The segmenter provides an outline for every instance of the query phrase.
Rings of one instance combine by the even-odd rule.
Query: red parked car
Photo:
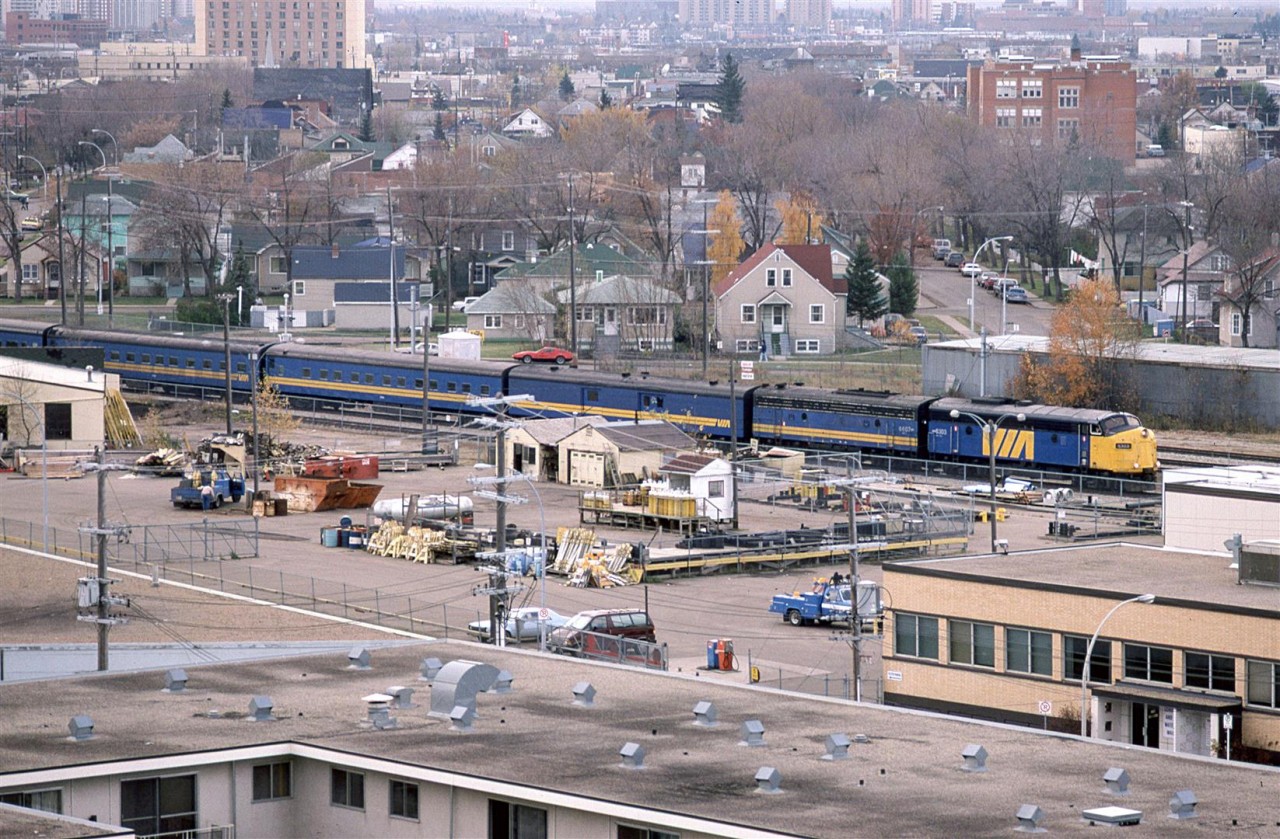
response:
[[[545,346],[535,350],[519,351],[513,354],[512,358],[523,363],[542,362],[553,362],[560,365],[572,362],[574,358],[573,352],[553,346]]]

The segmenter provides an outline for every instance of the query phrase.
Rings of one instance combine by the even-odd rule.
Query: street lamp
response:
[[[1091,667],[1092,654],[1096,642],[1103,628],[1109,619],[1122,607],[1131,603],[1140,603],[1149,604],[1154,602],[1156,598],[1154,594],[1147,593],[1121,601],[1111,608],[1099,623],[1097,628],[1090,639],[1087,646],[1081,674],[1080,732],[1082,738],[1087,737],[1087,728],[1088,718],[1086,714],[1087,694],[1087,688]]]
[[[970,277],[971,285],[969,303],[969,326],[971,334],[975,328],[975,314],[974,314],[976,294],[976,275],[971,272]],[[986,239],[974,254],[973,261],[976,265],[979,263],[979,258],[984,249],[994,242],[1007,241],[1012,241],[1013,236],[1002,236]]]
[[[101,134],[106,136],[111,142],[113,146],[114,155],[113,155],[115,163],[118,165],[119,161],[119,147],[117,141],[111,133],[103,129],[93,128],[89,130],[91,134]],[[104,167],[106,166],[105,159],[104,161]]]
[[[17,159],[26,159],[35,163],[40,169],[42,174],[41,178],[42,188],[42,200],[47,200],[47,171],[44,165],[36,158],[29,155],[21,154],[17,155]]]
[[[994,554],[998,548],[996,514],[997,507],[996,486],[996,455],[997,447],[996,434],[1002,422],[1011,419],[1023,424],[1026,420],[1025,413],[1010,414],[1005,413],[994,419],[984,418],[974,414],[953,409],[949,414],[953,420],[967,417],[975,421],[982,427],[984,436],[984,445],[987,450],[989,460],[990,500],[990,509],[989,513],[991,536],[991,550]]]
[[[106,219],[108,288],[107,287],[108,327],[112,326],[113,310],[113,287],[114,283],[113,270],[113,225],[112,212],[113,182],[109,175],[106,180],[108,186]],[[107,159],[104,151],[99,145],[91,141],[78,141],[78,145],[85,146],[93,146],[102,157],[104,171],[107,167]],[[99,270],[97,312],[100,316],[103,312],[102,287],[101,271]],[[93,132],[106,133],[98,129],[92,129]]]

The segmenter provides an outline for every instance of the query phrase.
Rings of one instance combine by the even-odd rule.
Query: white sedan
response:
[[[539,607],[523,607],[513,610],[508,616],[506,622],[506,635],[509,640],[536,641],[539,636]],[[490,620],[471,621],[467,626],[467,632],[482,641],[490,641]],[[552,630],[567,623],[568,618],[548,609],[545,621],[546,631],[548,637]]]
[[[964,264],[960,269],[962,274],[967,277],[977,277],[981,275],[984,270],[980,264],[976,262],[970,262]]]

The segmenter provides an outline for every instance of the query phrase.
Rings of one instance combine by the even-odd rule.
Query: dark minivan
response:
[[[613,653],[616,649],[616,644],[610,642],[607,636],[654,643],[656,638],[654,625],[645,611],[632,609],[583,611],[577,614],[564,625],[555,629],[549,639],[549,645],[554,649],[570,653]]]

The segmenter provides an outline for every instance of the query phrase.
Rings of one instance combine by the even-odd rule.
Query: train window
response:
[[[356,372],[349,373],[349,378],[350,382],[355,383],[359,383],[360,379],[360,374]]]
[[[176,367],[178,364],[177,358],[171,355],[168,359],[168,365]]]
[[[375,375],[367,372],[364,376],[364,384],[374,384],[375,380]]]
[[[242,373],[246,372],[246,364],[243,362],[237,362],[235,368],[237,373]],[[309,376],[309,372],[304,374]]]
[[[481,396],[489,396],[491,392],[491,389],[489,385],[481,385],[480,392]]]
[[[304,378],[310,378],[312,374],[311,367],[302,367],[301,370],[301,376]]]
[[[586,402],[599,402],[599,393],[597,389],[590,389],[586,391]]]
[[[472,391],[472,385],[469,383],[464,383],[462,386],[462,392],[469,395]]]
[[[423,380],[419,379],[415,379],[414,387],[419,390],[421,390],[423,386]]]
[[[382,386],[391,386],[391,375],[382,375]]]
[[[398,376],[396,382],[397,380],[397,387],[403,388],[406,387],[407,383],[406,377],[402,376]]]
[[[125,358],[126,362],[132,362],[136,361],[134,353],[126,353]]]
[[[429,387],[433,390],[438,390],[439,386],[437,380],[430,380]],[[419,380],[419,387],[421,387],[421,383]]]
[[[226,366],[225,361],[220,361],[217,366],[218,372],[226,372]]]
[[[802,422],[807,422],[808,418],[807,412],[802,412],[800,416],[801,423]]]
[[[1050,440],[1052,444],[1059,444],[1059,436],[1056,432],[1050,435]]]
[[[115,361],[120,361],[120,355],[118,351],[111,351],[109,355],[110,360]]]
[[[876,419],[874,423],[875,428],[880,428],[882,424],[882,422],[880,419]]]
[[[185,359],[185,364],[186,368],[190,369],[194,369],[196,365],[195,359],[190,358]]]
[[[319,372],[319,379],[326,382],[329,378],[329,371],[326,369],[321,369]]]
[[[144,363],[151,363],[151,357],[149,353],[145,353],[141,355],[141,361]]]
[[[649,394],[644,396],[644,403],[646,407],[653,409],[659,409],[663,407],[664,402],[664,398],[661,396]]]
[[[1101,433],[1099,426],[1095,424],[1090,424],[1090,435],[1097,435]]]
[[[453,393],[457,391],[457,384],[451,381],[447,383],[446,388],[447,392]]]

